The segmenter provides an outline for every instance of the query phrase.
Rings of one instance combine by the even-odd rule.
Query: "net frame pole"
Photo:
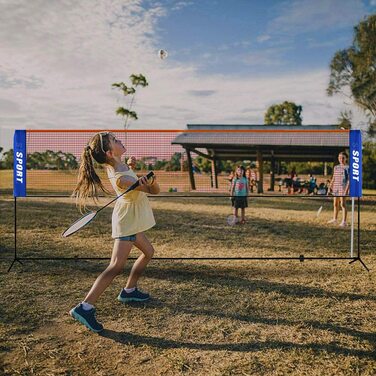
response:
[[[14,257],[12,262],[7,272],[10,272],[15,262],[19,262],[22,266],[23,264],[17,254],[17,196],[14,196]]]
[[[355,203],[355,199],[353,196],[351,199],[351,231],[350,248],[350,257],[355,257],[353,256],[354,254],[354,213]]]
[[[357,234],[358,235],[357,242],[357,257],[353,257],[353,260],[348,264],[351,264],[355,262],[355,261],[359,261],[362,265],[368,272],[370,271],[361,258],[360,241],[360,198],[358,195],[357,199],[358,209],[358,215]]]
[[[354,215],[355,207],[352,211],[352,243],[350,251],[350,257],[306,257],[303,255],[296,257],[260,257],[238,258],[231,258],[226,257],[222,258],[198,258],[194,257],[172,258],[154,258],[154,260],[162,259],[179,260],[261,260],[298,260],[302,262],[305,260],[351,260],[349,264],[359,261],[368,272],[369,270],[361,259],[360,254],[360,196],[355,195],[358,199],[358,220],[357,231],[358,235],[357,240],[357,256],[354,256]],[[29,257],[18,257],[17,250],[17,201],[16,196],[21,197],[26,197],[26,193],[17,190],[18,194],[15,194],[14,207],[14,259],[8,271],[10,270],[16,261],[22,264],[21,260],[65,260],[70,259],[74,260],[81,259],[110,259],[108,258],[89,258],[85,257],[81,258],[75,257],[70,258],[58,257],[37,258]],[[230,131],[228,129],[224,130],[213,129],[209,130],[173,130],[176,132],[188,132],[195,133],[199,132],[226,133]],[[68,130],[25,130],[25,136],[27,131],[31,133],[40,132],[49,132],[53,133],[60,132],[65,132]],[[341,131],[335,130],[314,130],[312,131],[323,132],[348,133],[349,131],[345,130]],[[280,132],[284,132],[286,133],[305,132],[305,130],[280,130]],[[270,129],[266,130],[251,130],[248,132],[259,132],[263,133],[268,132],[275,132],[275,130]],[[126,129],[124,131],[127,138],[128,132],[150,132],[150,130],[146,130],[130,131]],[[73,132],[91,132],[91,130],[76,130]],[[247,130],[231,130],[235,133],[237,132],[241,133]],[[171,130],[158,130],[158,132],[171,132]],[[354,195],[352,197],[352,203],[354,206]],[[353,133],[360,131],[350,131],[350,135]],[[115,130],[113,131],[117,132],[120,130]]]

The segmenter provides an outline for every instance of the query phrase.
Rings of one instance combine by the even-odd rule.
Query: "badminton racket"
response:
[[[318,216],[320,215],[323,208],[323,206],[320,206],[318,210],[317,209],[316,217],[320,217]]]
[[[96,211],[92,211],[86,214],[82,217],[76,221],[63,232],[61,236],[66,237],[70,236],[78,231],[88,224],[95,218],[97,214],[108,206],[122,196],[138,187],[140,184],[140,179],[136,181],[136,182],[126,189],[126,191],[109,202],[98,210]],[[146,176],[147,179],[151,178],[154,174],[151,170]]]

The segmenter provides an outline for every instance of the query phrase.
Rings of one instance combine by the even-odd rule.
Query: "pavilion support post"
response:
[[[181,153],[180,164],[180,171],[183,172],[184,172],[184,153]]]
[[[263,193],[263,155],[261,150],[258,150],[257,153],[257,159],[256,164],[258,171],[258,179],[259,177],[258,183],[258,187],[257,192],[259,193]]]
[[[195,181],[193,171],[193,165],[192,160],[191,153],[189,149],[184,149],[186,150],[188,165],[188,169],[190,182],[191,188],[192,190],[196,190]]]
[[[214,157],[211,161],[211,187],[217,189],[218,187],[217,167],[217,161]]]
[[[270,179],[270,184],[269,191],[274,191],[275,179],[275,168],[276,163],[274,155],[272,154],[271,158],[271,162]]]

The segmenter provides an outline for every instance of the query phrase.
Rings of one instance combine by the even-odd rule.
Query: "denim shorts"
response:
[[[132,235],[126,236],[124,236],[116,238],[118,240],[128,241],[135,242],[136,240],[136,234]]]

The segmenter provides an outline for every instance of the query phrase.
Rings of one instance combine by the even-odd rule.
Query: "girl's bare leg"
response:
[[[133,244],[132,242],[128,241],[115,240],[111,260],[109,266],[99,275],[91,288],[84,301],[93,305],[94,305],[97,300],[100,296],[110,284],[115,277],[122,272]]]
[[[147,265],[152,258],[155,251],[151,243],[143,233],[138,233],[136,238],[136,242],[134,244],[137,248],[141,250],[142,253],[135,262],[132,268],[125,288],[131,288],[136,287],[139,279],[143,273]]]
[[[342,222],[346,222],[347,218],[347,214],[346,199],[345,197],[340,197],[340,204],[342,211]]]
[[[242,208],[241,211],[241,218],[242,222],[245,222],[245,208]]]
[[[234,215],[236,218],[237,220],[238,218],[238,208],[234,208]]]
[[[336,197],[334,197],[333,202],[333,219],[337,220],[338,216],[339,208],[339,204],[340,198]]]

